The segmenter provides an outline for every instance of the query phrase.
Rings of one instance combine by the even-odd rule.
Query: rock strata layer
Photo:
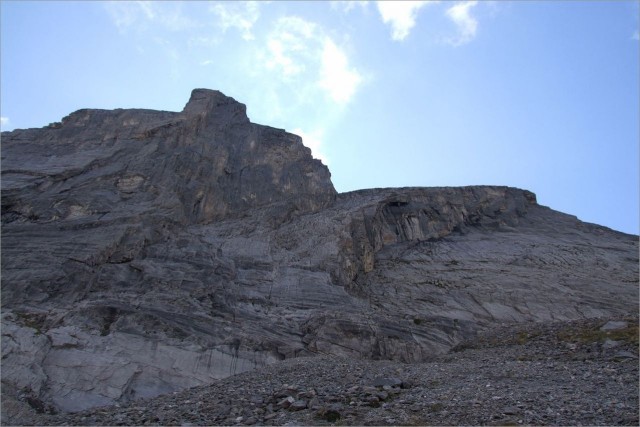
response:
[[[47,127],[2,133],[2,380],[7,390],[20,390],[43,407],[67,412],[146,398],[204,384],[284,359],[322,355],[419,363],[444,353],[483,330],[504,323],[529,323],[619,316],[638,311],[638,238],[581,221],[537,204],[532,192],[506,187],[418,188],[376,189],[336,194],[327,168],[304,147],[300,138],[285,131],[250,123],[243,105],[217,91],[198,89],[180,113],[143,110],[80,110]],[[303,411],[313,397],[291,396],[289,407]]]

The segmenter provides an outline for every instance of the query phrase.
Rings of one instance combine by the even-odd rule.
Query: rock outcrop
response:
[[[532,192],[506,187],[420,188],[376,189],[336,194],[327,168],[304,147],[300,138],[285,131],[250,123],[243,105],[217,91],[197,89],[181,113],[144,110],[80,110],[47,127],[2,133],[2,381],[12,389],[28,390],[33,399],[67,412],[161,394],[201,384],[288,358],[322,354],[416,362],[444,353],[482,329],[501,323],[576,319],[636,313],[638,301],[638,237],[612,231],[538,205]]]

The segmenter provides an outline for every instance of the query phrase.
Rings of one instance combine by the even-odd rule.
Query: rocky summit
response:
[[[256,390],[266,373],[294,369],[300,375],[318,369],[330,376],[333,360],[339,373],[347,364],[363,371],[363,364],[395,363],[399,366],[424,366],[478,344],[491,331],[607,319],[614,333],[618,324],[637,333],[638,287],[638,236],[617,232],[537,204],[535,195],[527,190],[494,186],[371,189],[339,194],[335,191],[327,167],[313,157],[299,136],[248,121],[245,106],[215,90],[196,89],[181,113],[136,109],[80,110],[42,129],[18,129],[1,135],[2,173],[2,371],[3,423],[28,423],[22,404],[34,413],[57,415],[47,423],[163,423],[161,418],[125,419],[71,418],[73,413],[107,405],[124,405],[201,386],[227,387],[236,379]],[[256,397],[272,411],[199,419],[204,423],[278,423],[277,408],[310,411],[318,390],[310,392],[296,376],[297,389],[288,394],[274,389]],[[412,382],[393,374],[345,389],[357,401],[380,403]],[[314,408],[321,418],[293,418],[297,423],[338,422],[331,406]],[[637,370],[625,370],[635,382],[635,417],[602,418],[600,422],[637,422]],[[412,420],[382,416],[354,418],[352,422],[403,423]],[[432,422],[486,423],[491,419],[443,417]],[[621,358],[637,365],[637,339]],[[444,407],[436,399],[424,408],[438,412]],[[550,417],[525,421],[557,423],[561,419]],[[510,412],[525,411],[515,403],[507,405]],[[606,344],[611,357],[615,358],[614,344]],[[188,421],[171,418],[172,425]],[[438,385],[448,378],[438,374]]]

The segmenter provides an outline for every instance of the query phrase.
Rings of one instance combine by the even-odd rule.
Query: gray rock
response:
[[[609,321],[603,325],[600,329],[602,331],[612,331],[617,330],[624,329],[628,327],[628,322],[624,321]]]
[[[306,409],[308,405],[307,401],[303,399],[301,399],[294,401],[288,408],[289,410],[296,411]]]
[[[31,319],[22,314],[14,316],[12,312],[3,311],[2,318],[2,381],[7,382],[19,389],[26,389],[31,390],[35,397],[40,397],[42,388],[47,384],[47,375],[44,369],[44,364],[51,347],[49,339],[39,330],[32,327],[22,327],[13,322],[19,319],[27,321]],[[36,316],[32,313],[31,318]]]
[[[335,404],[333,404],[328,407],[324,407],[318,410],[317,413],[318,416],[326,421],[333,423],[341,419],[342,417],[341,410],[342,412],[342,407]]]
[[[376,396],[379,400],[384,401],[388,399],[389,395],[386,391],[381,391],[377,393],[376,392]]]
[[[603,348],[608,349],[610,349],[618,347],[622,344],[620,343],[622,342],[614,340],[606,339],[603,344]]]
[[[561,349],[567,336],[579,336],[583,340],[599,343],[599,336],[593,333],[603,322],[597,318],[565,322],[547,322],[531,324],[511,324],[479,332],[471,347],[436,357],[429,361],[413,364],[390,361],[375,361],[324,355],[292,359],[216,381],[208,386],[193,388],[143,401],[132,405],[124,404],[84,411],[77,414],[41,414],[26,425],[114,425],[120,422],[129,425],[144,424],[143,420],[173,425],[188,421],[196,425],[230,425],[241,415],[247,424],[252,416],[260,422],[281,425],[313,425],[335,423],[350,425],[385,425],[384,419],[392,415],[399,425],[459,425],[512,424],[521,420],[525,425],[553,424],[610,425],[638,425],[638,363],[611,364],[611,360],[600,352],[585,352],[585,363],[576,362],[572,354]],[[315,390],[320,404],[299,410],[279,410],[270,421],[263,418],[277,391],[286,387],[282,384],[295,384],[299,390]],[[353,394],[348,394],[355,381],[364,384],[376,377],[388,377],[392,372],[400,378],[413,378],[414,386],[409,389],[394,388],[394,397],[377,405],[367,402],[369,386],[364,386]],[[264,396],[263,407],[247,408],[247,404],[255,394]],[[515,339],[525,330],[536,338],[524,344]],[[633,352],[637,346],[631,337],[622,344]],[[341,418],[329,420],[325,417],[331,407]],[[335,398],[340,403],[330,404]]]
[[[514,406],[507,406],[509,407],[505,407],[502,412],[505,415],[517,415],[521,413],[521,411],[518,407]]]
[[[296,399],[290,396],[284,398],[277,403],[277,406],[281,407],[286,409],[293,405],[296,401]]]
[[[309,401],[307,406],[311,409],[318,409],[321,407],[321,403],[319,399],[316,397],[312,397]]]
[[[532,192],[506,187],[417,188],[375,189],[336,194],[327,169],[294,134],[249,122],[243,105],[215,91],[195,90],[182,113],[144,110],[78,110],[51,127],[2,132],[2,381],[19,388],[30,386],[37,398],[67,412],[183,390],[290,358],[328,354],[358,359],[387,359],[417,363],[445,353],[459,343],[494,325],[601,317],[621,318],[638,310],[638,239],[538,205]]]
[[[381,388],[385,386],[394,387],[401,387],[403,383],[402,380],[396,377],[376,377],[371,384],[372,386]]]
[[[616,360],[627,360],[638,359],[638,355],[635,354],[629,351],[623,350],[619,350],[621,351],[617,351],[613,357]]]

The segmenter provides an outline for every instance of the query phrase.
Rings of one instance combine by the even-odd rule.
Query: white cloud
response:
[[[110,15],[114,23],[122,32],[132,28],[138,31],[146,30],[151,25],[172,31],[179,31],[196,28],[198,24],[185,16],[182,12],[182,7],[181,3],[165,2],[137,1],[130,2],[126,1],[112,1],[105,3],[105,7]]]
[[[218,16],[220,25],[223,31],[233,28],[237,29],[241,32],[243,40],[252,40],[255,38],[252,32],[252,28],[259,18],[259,4],[255,1],[247,1],[245,2],[231,2],[217,3],[211,6],[211,11]]]
[[[632,35],[631,39],[634,40],[640,40],[640,34],[639,30],[635,30],[635,31]]]
[[[313,157],[322,161],[326,165],[328,165],[328,160],[326,156],[321,150],[323,135],[324,132],[318,130],[311,132],[306,132],[299,128],[296,128],[291,132],[299,136],[303,139],[303,144],[307,147],[311,149],[312,155]]]
[[[337,104],[346,104],[353,96],[358,87],[362,81],[362,78],[358,71],[349,66],[348,59],[346,55],[330,38],[326,37],[323,46],[322,57],[322,61],[319,84]]]
[[[476,6],[478,2],[474,0],[475,1],[470,1],[460,2],[452,6],[446,11],[446,15],[451,19],[458,29],[458,36],[449,40],[452,45],[456,46],[464,44],[470,41],[475,37],[477,30],[478,22],[470,13],[471,9]]]
[[[267,49],[269,56],[266,61],[267,68],[278,70],[286,77],[290,77],[298,75],[306,70],[306,64],[313,60],[314,52],[317,48],[316,25],[298,17],[283,17],[278,20],[273,31],[267,36]]]
[[[2,116],[1,118],[0,116],[0,128],[4,128],[8,126],[10,122],[9,118],[7,117]]]
[[[430,2],[424,1],[377,1],[377,7],[384,23],[390,25],[392,30],[392,39],[398,41],[404,40],[408,35],[415,24],[418,11]]]
[[[138,3],[111,1],[104,4],[114,23],[120,30],[134,25],[142,11]]]
[[[262,54],[262,61],[267,69],[276,73],[276,78],[292,86],[297,87],[298,96],[313,97],[314,90],[320,89],[324,95],[334,103],[340,105],[346,105],[353,97],[362,81],[361,73],[349,63],[349,58],[343,49],[318,25],[294,16],[280,18],[277,22],[273,31],[267,36],[265,53]]]

